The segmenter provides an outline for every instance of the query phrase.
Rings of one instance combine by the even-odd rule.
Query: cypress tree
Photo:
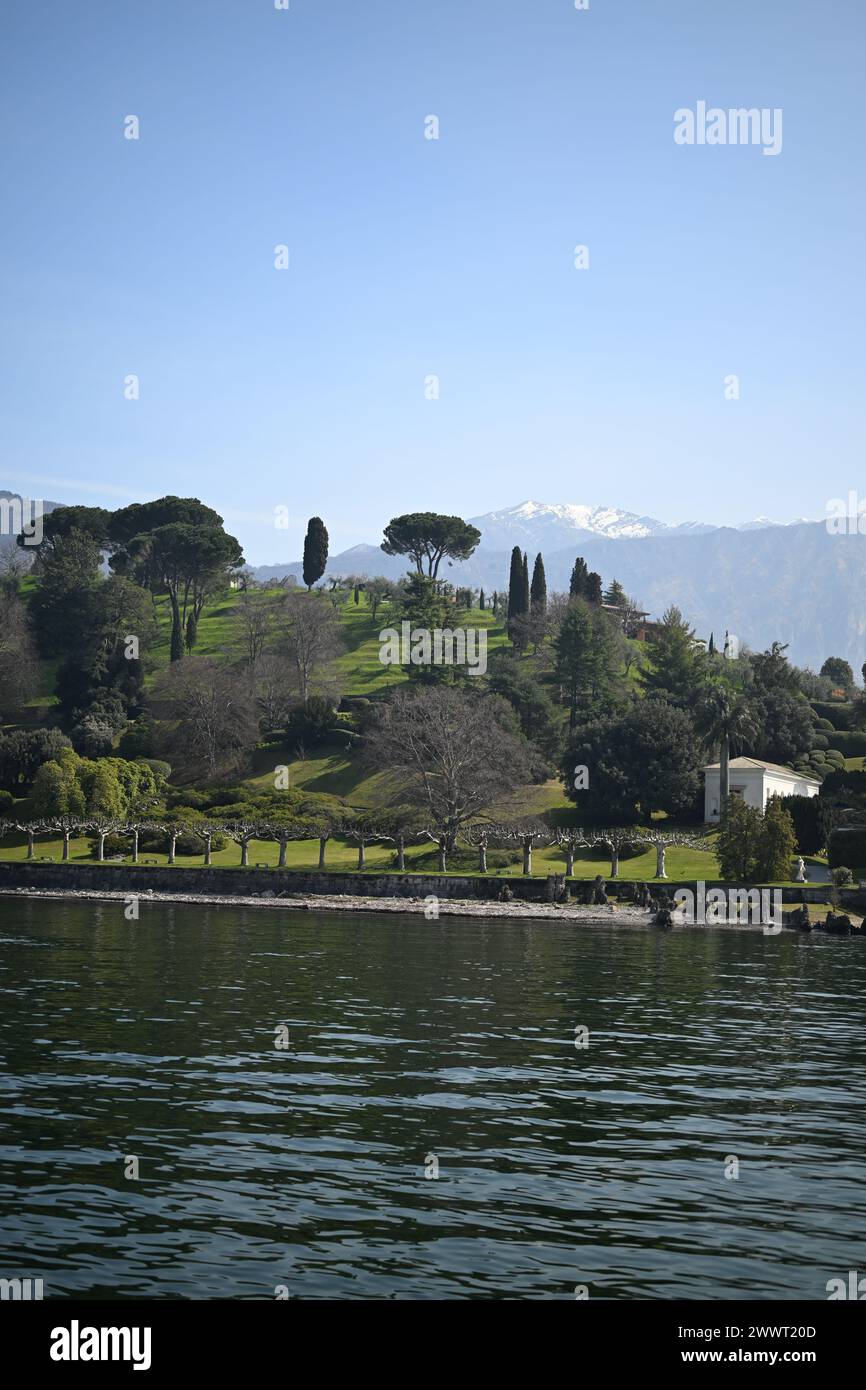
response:
[[[170,647],[170,661],[173,662],[182,659],[184,652],[184,642],[182,625],[179,613],[173,614]]]
[[[515,617],[520,615],[522,610],[520,605],[522,582],[522,572],[521,553],[519,547],[515,546],[512,550],[509,582],[507,618],[509,622]]]
[[[534,565],[530,593],[530,610],[534,616],[542,616],[546,613],[547,596],[546,579],[542,554],[538,553]]]
[[[571,597],[586,597],[587,591],[588,569],[585,560],[581,557],[577,557],[571,575],[569,592]]]
[[[588,602],[599,605],[602,603],[602,583],[600,575],[596,572],[589,572],[587,576],[586,585],[586,597]]]
[[[708,652],[711,656],[715,653],[714,636],[712,632],[711,632],[708,645]]]
[[[304,544],[303,561],[303,579],[308,591],[322,576],[325,572],[328,556],[328,533],[320,517],[312,517],[309,521]]]
[[[528,615],[530,607],[530,586],[527,555],[524,551],[522,558],[521,577],[521,587],[520,591],[521,599],[520,615],[524,616]]]

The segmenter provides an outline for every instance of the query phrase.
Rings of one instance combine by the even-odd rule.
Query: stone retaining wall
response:
[[[339,895],[396,898],[422,898],[431,895],[447,899],[495,901],[505,883],[516,900],[540,902],[553,900],[554,890],[566,882],[561,876],[535,877],[377,873],[210,867],[189,868],[106,863],[48,863],[36,861],[0,862],[0,889],[31,888],[131,891],[187,892],[226,896],[252,896],[263,893],[282,895]],[[829,884],[782,890],[784,903],[827,901]],[[866,895],[857,889],[841,889],[840,898],[843,908],[866,907]],[[605,879],[609,894],[630,898],[635,886],[634,881]],[[668,891],[681,887],[695,888],[695,881],[668,881],[663,885]],[[576,896],[590,880],[574,879],[566,881]],[[650,879],[651,892],[663,886]],[[748,886],[726,883],[729,888]]]

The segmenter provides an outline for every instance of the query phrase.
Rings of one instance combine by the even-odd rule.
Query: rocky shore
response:
[[[586,925],[650,926],[652,915],[649,910],[628,905],[591,906],[520,901],[492,902],[451,899],[369,897],[353,895],[278,895],[264,893],[250,896],[177,893],[151,890],[135,893],[109,890],[16,888],[0,890],[0,898],[34,898],[42,900],[110,902],[127,905],[135,897],[139,903],[160,903],[250,907],[274,910],[331,912],[336,911],[424,915],[430,920],[446,917],[529,919],[576,922]]]

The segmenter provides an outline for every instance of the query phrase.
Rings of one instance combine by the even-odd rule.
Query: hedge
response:
[[[846,757],[866,755],[866,732],[836,732],[833,737],[833,746]]]
[[[831,831],[827,840],[828,863],[831,868],[847,865],[866,866],[866,826],[858,827],[839,827]]]
[[[812,707],[818,717],[829,722],[834,729],[846,731],[850,728],[849,720],[853,705],[849,702],[839,702],[811,701]]]

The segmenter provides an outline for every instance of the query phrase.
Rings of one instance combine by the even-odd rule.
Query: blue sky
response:
[[[864,142],[866,7],[861,0],[592,0],[586,13],[567,0],[296,0],[285,13],[268,0],[40,0],[6,0],[0,21],[3,202],[0,242],[5,330],[0,348],[0,485],[55,499],[113,504],[168,492],[199,496],[222,512],[253,563],[296,559],[308,515],[323,515],[335,550],[378,538],[390,515],[425,508],[475,515],[527,499],[604,503],[671,520],[823,516],[827,499],[864,486]],[[783,108],[783,150],[775,159],[755,147],[677,147],[672,113],[703,99],[714,105]],[[589,245],[590,270],[573,269],[575,244]],[[274,270],[274,245],[289,246],[290,270]],[[140,140],[124,139],[124,116],[140,117]],[[127,374],[140,377],[140,400],[123,399]],[[424,140],[426,115],[439,117],[440,140]],[[425,400],[424,377],[437,374],[441,398]],[[739,376],[740,400],[725,400],[724,378]],[[290,529],[274,529],[276,506],[289,507]]]

